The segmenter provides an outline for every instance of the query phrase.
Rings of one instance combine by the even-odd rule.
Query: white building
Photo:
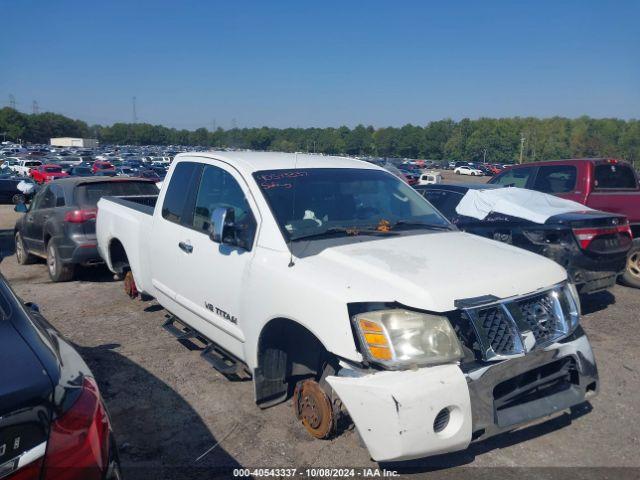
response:
[[[92,148],[97,147],[98,143],[97,139],[80,138],[64,137],[58,138],[51,138],[50,141],[51,146],[64,147],[71,147]]]

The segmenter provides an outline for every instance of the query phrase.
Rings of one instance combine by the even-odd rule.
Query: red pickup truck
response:
[[[596,159],[579,159],[544,161],[511,166],[490,180],[489,183],[526,188],[552,194],[581,203],[594,209],[625,215],[629,222],[634,239],[633,244],[628,254],[627,266],[621,281],[630,286],[640,288],[640,187],[637,173],[629,163],[611,158],[598,158]],[[597,235],[605,232],[592,232]]]

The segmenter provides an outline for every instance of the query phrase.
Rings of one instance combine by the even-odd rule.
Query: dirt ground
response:
[[[161,328],[166,312],[156,303],[129,300],[123,292],[122,283],[113,280],[109,272],[100,267],[82,270],[76,282],[52,284],[43,263],[20,267],[13,256],[3,259],[0,270],[23,300],[36,302],[47,319],[75,344],[94,372],[110,411],[126,478],[214,478],[217,467],[378,467],[360,445],[356,431],[350,430],[330,441],[313,440],[295,419],[289,402],[264,411],[257,408],[253,400],[253,384],[249,381],[230,382],[199,357],[199,350],[186,348]],[[525,429],[472,445],[467,451],[388,467],[410,474],[438,470],[438,478],[506,476],[510,477],[605,476],[636,478],[640,473],[640,327],[640,291],[617,285],[611,292],[597,294],[584,301],[582,322],[593,344],[600,373],[600,394],[592,400],[592,410],[571,416],[566,414]],[[16,216],[10,206],[0,206],[0,229],[12,229]],[[556,469],[504,469],[499,467],[636,467],[630,470]]]

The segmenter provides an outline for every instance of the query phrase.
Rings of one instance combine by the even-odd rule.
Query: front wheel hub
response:
[[[313,437],[321,439],[328,438],[334,434],[336,429],[336,417],[333,410],[330,398],[316,381],[310,379],[302,382],[298,383],[294,392],[293,400],[296,417],[301,420],[305,428]]]

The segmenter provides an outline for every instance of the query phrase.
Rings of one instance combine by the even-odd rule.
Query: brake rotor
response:
[[[131,271],[128,271],[124,278],[124,288],[125,292],[130,298],[135,299],[138,295],[138,290],[133,276]]]
[[[296,417],[301,421],[308,432],[314,437],[320,439],[328,438],[335,432],[336,424],[336,420],[329,397],[316,381],[312,380],[306,380],[297,384],[294,392],[293,401]]]

